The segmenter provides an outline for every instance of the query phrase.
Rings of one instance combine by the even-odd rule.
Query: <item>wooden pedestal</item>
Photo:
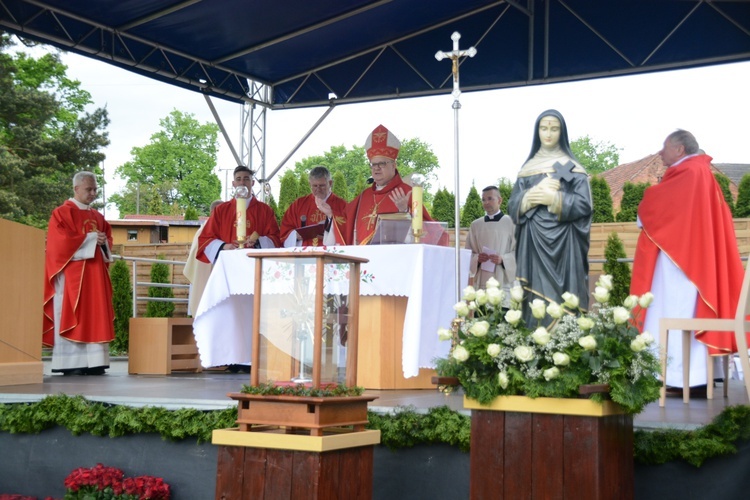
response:
[[[174,371],[183,371],[201,372],[200,360],[192,328],[192,318],[130,318],[128,374],[160,374],[167,375]]]
[[[505,404],[505,410],[485,409],[474,402],[464,405],[471,410],[470,495],[471,499],[611,499],[632,499],[634,495],[633,429],[632,416],[617,412],[619,407],[608,402],[603,406],[587,400],[539,398],[535,400],[514,396],[497,398],[496,401],[516,399],[518,403]],[[580,403],[585,407],[582,411],[571,409],[571,404]],[[523,400],[531,401],[532,407],[524,406]],[[552,413],[556,408],[561,408],[560,413]]]
[[[397,296],[361,296],[360,302],[359,341],[357,373],[357,384],[368,389],[434,389],[431,379],[436,373],[434,369],[420,369],[418,377],[407,378],[403,377],[402,360],[403,335],[404,319],[408,298]]]
[[[379,442],[380,431],[353,432],[345,435],[324,437],[294,436],[261,432],[241,432],[235,429],[213,431],[213,443],[219,446],[215,498],[225,500],[307,500],[350,499],[368,500],[372,498],[373,475],[373,446]]]
[[[45,234],[42,230],[6,220],[0,219],[0,281],[0,317],[3,323],[0,333],[0,386],[30,384],[39,384],[43,383],[42,335]]]

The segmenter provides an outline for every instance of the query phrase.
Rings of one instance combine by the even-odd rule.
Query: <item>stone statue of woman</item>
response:
[[[563,116],[556,110],[547,110],[540,114],[535,123],[533,143],[530,154],[520,171],[508,203],[508,211],[516,226],[516,241],[517,278],[526,291],[527,299],[524,304],[523,317],[528,327],[538,324],[527,306],[536,297],[562,304],[562,293],[569,292],[577,295],[584,310],[588,308],[589,287],[588,282],[588,254],[592,213],[592,197],[587,173],[570,149],[567,129]]]

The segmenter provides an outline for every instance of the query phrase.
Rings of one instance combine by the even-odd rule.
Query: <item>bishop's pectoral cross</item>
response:
[[[367,222],[366,230],[368,231],[372,229],[376,224],[378,216],[378,210],[379,206],[385,198],[384,196],[381,200],[375,203],[370,213],[362,217],[362,220],[366,220]]]

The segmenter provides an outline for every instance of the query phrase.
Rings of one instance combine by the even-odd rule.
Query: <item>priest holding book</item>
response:
[[[329,170],[323,166],[316,166],[308,173],[308,179],[311,190],[311,194],[299,198],[292,203],[286,211],[281,223],[281,239],[284,247],[307,246],[317,247],[323,244],[323,235],[325,230],[327,217],[318,207],[318,202],[323,202],[331,209],[333,218],[343,225],[346,201],[331,192],[333,182]]]

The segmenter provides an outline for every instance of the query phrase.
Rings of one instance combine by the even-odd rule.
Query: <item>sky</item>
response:
[[[477,92],[461,93],[458,115],[458,163],[460,200],[464,200],[473,183],[479,190],[503,177],[513,180],[530,151],[534,122],[539,113],[551,107],[560,111],[567,122],[570,141],[584,136],[617,146],[621,164],[632,162],[659,151],[666,136],[679,127],[695,134],[701,148],[714,158],[714,163],[750,163],[748,132],[743,120],[750,118],[749,86],[750,61],[693,69]],[[160,130],[159,122],[174,109],[193,114],[199,122],[213,122],[213,116],[202,94],[161,83],[86,57],[63,52],[62,60],[68,67],[68,76],[80,81],[83,88],[91,93],[94,107],[107,107],[111,121],[104,165],[107,197],[123,188],[124,182],[115,175],[115,168],[131,159],[131,148],[148,144],[151,136]],[[416,138],[428,143],[440,162],[436,180],[432,180],[433,190],[443,187],[455,193],[455,115],[452,96],[446,95],[337,106],[270,182],[274,196],[278,199],[279,180],[285,169],[308,156],[321,155],[335,145],[362,146],[370,132],[381,123],[402,140]],[[325,112],[325,108],[268,111],[266,127],[266,174],[270,174]],[[239,151],[240,105],[219,99],[212,100],[235,148]],[[219,136],[218,174],[223,183],[236,163],[223,137]],[[110,205],[105,215],[110,219],[117,217],[116,207]]]

